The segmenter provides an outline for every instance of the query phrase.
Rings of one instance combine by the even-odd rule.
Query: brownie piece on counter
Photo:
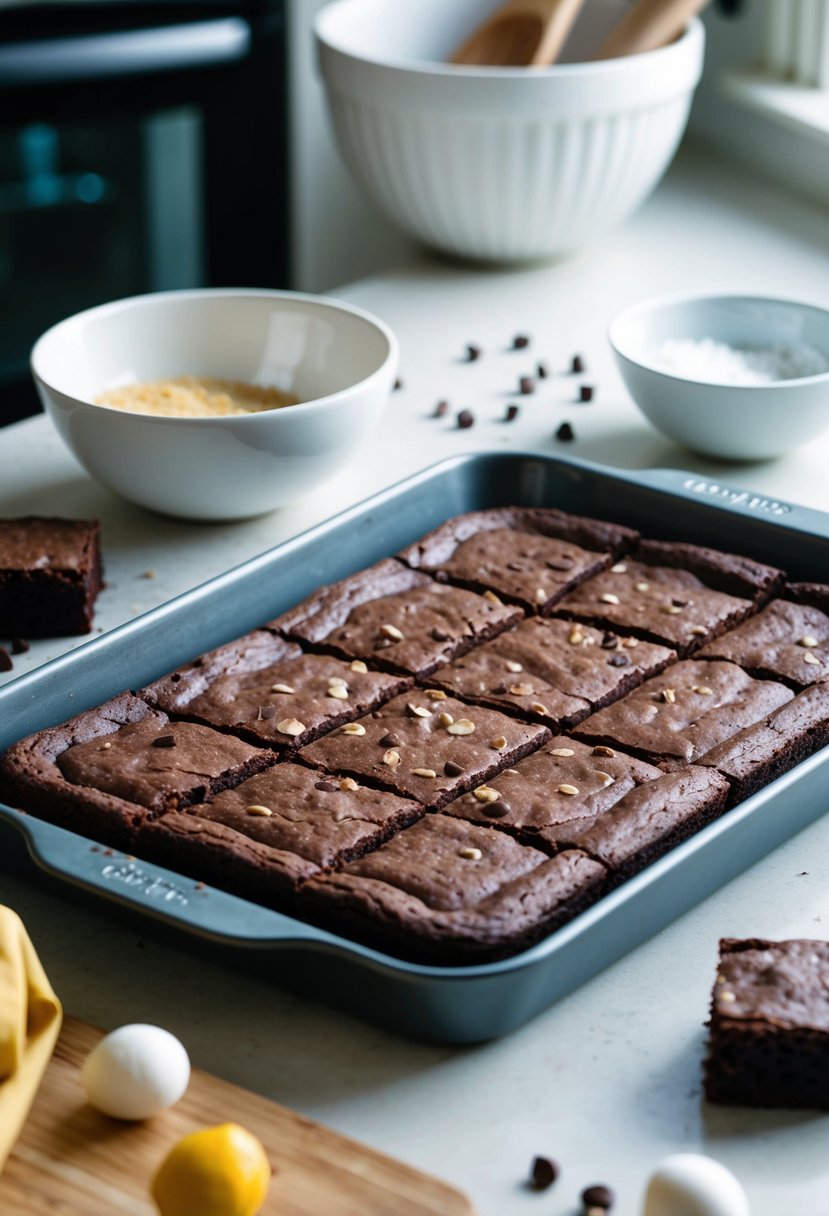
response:
[[[564,597],[556,607],[556,614],[613,630],[629,631],[649,640],[669,645],[684,657],[753,613],[783,584],[783,572],[739,556],[687,544],[641,541],[630,555]]]
[[[829,743],[829,681],[809,687],[756,723],[743,729],[723,743],[709,751],[699,763],[715,768],[729,780],[732,788],[731,801],[736,803],[745,799]]]
[[[550,608],[563,594],[613,562],[614,558],[635,542],[638,533],[620,526],[566,514],[555,509],[502,508],[468,513],[450,520],[399,554],[412,567],[479,591],[490,590],[520,603],[531,613]]]
[[[102,586],[102,568],[100,544],[100,526],[98,520],[72,520],[30,516],[16,519],[0,519],[0,636],[32,638],[82,634],[91,632],[95,600]]]
[[[709,1044],[704,1067],[705,1097],[712,1103],[758,1107],[778,1107],[829,1110],[829,942],[811,940],[723,939],[711,1004]]]
[[[305,654],[298,645],[267,631],[258,631],[209,653],[139,691],[138,695],[163,711],[237,733],[252,742],[282,749],[295,749],[345,722],[371,711],[385,700],[403,691],[412,679],[369,670],[363,660],[345,661],[327,655]]]
[[[307,881],[298,892],[298,907],[319,925],[404,958],[447,965],[469,964],[502,958],[526,948],[597,900],[605,887],[605,867],[575,849],[552,858],[495,830],[431,813],[375,851],[333,873]]]
[[[724,743],[746,727],[762,720],[793,697],[792,691],[780,683],[754,679],[735,664],[722,661],[687,660],[676,664],[613,704],[597,712],[572,729],[574,735],[594,743],[623,747],[666,770],[697,762],[714,748]]]
[[[387,670],[425,676],[439,666],[518,621],[524,615],[519,607],[503,605],[494,594],[489,597],[440,583],[389,558],[336,584],[321,588],[301,604],[267,625],[284,635],[350,659],[368,660]]]
[[[208,798],[200,805],[173,812],[142,826],[135,843],[135,851],[142,857],[279,910],[287,910],[298,882],[368,852],[421,816],[424,810],[417,803],[357,784],[353,779],[329,778],[295,763],[283,763],[257,774],[233,788]]]
[[[829,587],[801,584],[785,590],[783,598],[775,599],[757,614],[702,648],[698,653],[699,658],[725,659],[737,663],[752,675],[782,679],[801,689],[829,677]],[[798,601],[789,598],[790,591],[799,596]]]
[[[428,682],[466,699],[516,713],[549,726],[555,730],[566,728],[626,693],[667,666],[676,656],[674,650],[566,620],[532,617],[431,674]]]
[[[526,723],[484,707],[472,707],[435,690],[427,691],[414,690],[389,702],[366,718],[346,725],[302,749],[300,758],[329,772],[349,774],[413,798],[424,805],[438,809],[459,794],[487,780],[495,772],[518,760],[548,739],[549,731],[541,725]]]

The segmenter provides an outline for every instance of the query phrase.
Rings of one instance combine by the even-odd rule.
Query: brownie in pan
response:
[[[568,727],[603,706],[619,698],[646,679],[662,671],[677,655],[666,647],[563,620],[531,617],[431,674],[427,682],[473,702],[520,714],[557,730]]]
[[[596,743],[622,747],[666,770],[697,762],[714,748],[726,742],[745,728],[763,720],[794,697],[792,690],[778,682],[754,679],[735,664],[721,661],[686,660],[673,665],[620,700],[594,714],[572,729],[575,736]]]
[[[704,1086],[706,1099],[719,1104],[829,1110],[829,943],[811,940],[772,941],[761,939],[723,939],[712,997]]]
[[[597,900],[605,889],[606,868],[576,849],[551,857],[496,830],[436,814],[429,814],[373,852],[334,873],[307,881],[298,891],[298,908],[312,921],[393,954],[417,961],[454,964],[490,961],[523,950]]]
[[[829,587],[813,584],[796,584],[784,589],[782,597],[771,602],[761,612],[705,646],[697,653],[699,658],[726,659],[739,664],[752,675],[783,680],[799,690],[829,677]]]
[[[684,657],[755,612],[783,584],[784,572],[736,555],[687,544],[641,541],[631,554],[565,596],[556,607],[556,614],[613,630],[626,631],[673,648]]]
[[[614,559],[637,540],[637,532],[605,522],[570,515],[554,509],[503,508],[469,513],[450,520],[398,555],[413,568],[432,573],[435,577],[480,591],[489,590],[515,601],[533,613],[548,609],[569,590],[611,564]]]
[[[349,778],[329,778],[297,764],[283,763],[249,778],[236,787],[207,798],[205,802],[143,824],[133,847],[140,856],[279,910],[288,910],[299,881],[341,864],[377,847],[395,832],[417,820],[424,811],[417,803],[361,785]]]
[[[442,584],[391,559],[387,559],[336,584],[322,588],[297,607],[269,623],[269,627],[290,638],[349,659],[363,659],[387,670],[423,676],[475,645],[490,638],[521,619],[523,612],[514,605],[503,605],[495,594],[481,595],[456,587]]]
[[[363,660],[345,661],[331,656],[304,653],[299,645],[267,631],[258,631],[206,654],[138,692],[141,698],[164,711],[236,733],[253,742],[281,749],[297,748],[344,723],[369,712],[384,701],[406,689],[412,679],[369,670]]]
[[[195,801],[240,781],[274,761],[274,752],[255,748],[236,738],[193,723],[176,722],[126,692],[100,707],[18,742],[0,760],[0,795],[9,802],[61,826],[123,848],[131,844],[136,828],[146,819]]]
[[[102,585],[100,526],[97,520],[72,520],[32,516],[0,521],[0,636],[51,637],[88,633],[92,628],[94,604]]]
[[[524,756],[549,738],[549,731],[541,725],[523,722],[487,708],[470,706],[438,691],[413,691],[391,700],[368,717],[346,725],[300,750],[299,758],[328,772],[345,773],[412,798],[426,806],[438,810],[455,796],[487,780],[494,773]]]

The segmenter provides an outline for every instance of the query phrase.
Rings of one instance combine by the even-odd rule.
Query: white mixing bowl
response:
[[[446,61],[463,38],[496,7],[500,0],[338,0],[322,9],[315,24],[320,63],[338,144],[352,173],[394,221],[432,247],[477,259],[506,261],[536,259],[575,250],[622,222],[645,198],[663,174],[684,131],[692,97],[702,69],[705,30],[696,18],[671,46],[643,54],[599,62],[584,62],[628,6],[621,0],[588,0],[568,43],[566,61],[546,69],[454,66]]]
[[[70,450],[93,477],[128,500],[170,515],[201,520],[236,519],[260,514],[299,499],[338,470],[360,445],[383,411],[396,376],[399,347],[387,325],[362,310],[325,298],[279,291],[217,289],[161,293],[122,300],[85,311],[56,324],[37,341],[31,356],[32,371],[42,403]],[[183,418],[139,414],[95,404],[99,392],[110,387],[189,375],[239,380],[278,388],[301,398],[299,404],[245,415]]]

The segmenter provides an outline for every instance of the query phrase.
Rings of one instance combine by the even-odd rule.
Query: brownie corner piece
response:
[[[53,637],[89,633],[92,629],[95,600],[102,587],[102,565],[99,521],[30,516],[13,519],[0,519],[0,636]]]
[[[815,940],[721,939],[716,981],[712,992],[707,1055],[704,1064],[704,1089],[707,1100],[717,1104],[829,1110],[829,943]]]
[[[738,554],[683,542],[641,540],[635,551],[635,556],[650,565],[680,567],[696,575],[709,587],[729,595],[750,600],[758,604],[764,603],[782,587],[786,576],[783,570]]]

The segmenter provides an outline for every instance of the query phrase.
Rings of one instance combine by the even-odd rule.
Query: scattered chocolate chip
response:
[[[171,748],[176,746],[176,740],[173,734],[166,734],[157,737],[153,740],[151,746],[159,748]]]
[[[512,349],[516,350],[520,349],[524,349],[528,347],[530,343],[530,338],[526,335],[520,334],[513,337]]]
[[[473,413],[469,410],[465,409],[459,412],[457,416],[457,427],[460,429],[467,429],[472,427],[475,421]]]
[[[505,695],[509,690],[507,685],[502,683],[494,687],[491,691],[496,695]]]
[[[448,400],[442,399],[436,403],[432,416],[435,418],[443,418],[448,412],[449,408],[449,404]]]
[[[509,814],[511,808],[508,802],[501,799],[484,804],[483,809],[484,815],[490,818],[501,818]]]
[[[339,788],[333,783],[326,780],[317,781],[314,788],[323,792],[334,792]]]
[[[481,348],[475,345],[467,345],[466,350],[466,358],[468,362],[473,362],[478,360],[482,353]]]
[[[618,648],[620,642],[616,634],[610,631],[606,631],[603,635],[600,645],[604,649],[614,650]]]
[[[397,378],[394,383],[393,389],[396,391],[402,389],[403,385],[403,379]]]
[[[461,765],[451,760],[447,760],[444,764],[444,775],[451,777],[456,777],[462,775],[465,770]]]
[[[689,604],[687,600],[672,598],[671,604],[676,607],[683,608]]]
[[[181,681],[182,677],[181,673],[177,672],[171,673],[170,679],[172,683],[177,683]]]
[[[598,1208],[604,1211],[609,1211],[614,1206],[615,1196],[612,1190],[604,1185],[594,1185],[585,1189],[581,1195],[581,1201],[585,1209]]]
[[[630,665],[630,658],[624,653],[614,653],[607,661],[608,665],[615,667],[622,667]]]
[[[560,1168],[553,1159],[542,1156],[535,1156],[531,1166],[531,1184],[535,1190],[544,1190],[551,1186],[559,1176]]]
[[[586,385],[581,385],[579,389],[579,395],[578,400],[582,403],[588,403],[593,400],[594,390],[592,386]]]
[[[388,748],[398,746],[401,742],[400,737],[393,732],[387,732],[379,741],[379,745]]]
[[[518,416],[520,411],[518,406],[514,404],[509,404],[506,409],[504,420],[506,422],[513,422]]]
[[[276,711],[274,706],[270,705],[264,705],[258,707],[257,721],[269,720],[275,716]]]
[[[30,643],[24,638],[18,637],[13,639],[11,648],[12,654],[17,655],[25,653],[30,650]]]
[[[536,370],[536,374],[539,379],[543,379],[547,378],[548,374],[548,370],[546,364],[542,363],[538,363]]]
[[[535,390],[535,383],[533,378],[528,376],[520,377],[519,384],[519,390],[522,395],[531,395]]]
[[[583,358],[577,354],[572,357],[571,364],[571,374],[582,374],[585,370],[585,364]]]
[[[575,433],[570,423],[568,422],[563,422],[559,427],[555,433],[556,439],[562,442],[572,442],[575,438]]]
[[[449,635],[444,631],[438,627],[434,627],[430,632],[431,639],[438,642],[443,642],[448,640]]]
[[[13,667],[12,658],[5,646],[0,645],[0,672],[6,672],[12,670]]]

